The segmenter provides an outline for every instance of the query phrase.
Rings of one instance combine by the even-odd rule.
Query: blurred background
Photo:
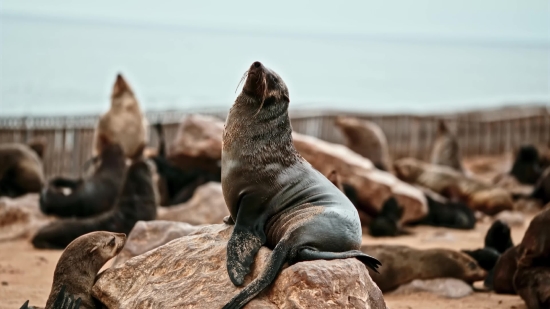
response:
[[[250,0],[228,1],[80,1],[2,0],[0,6],[1,29],[0,40],[0,116],[98,114],[108,109],[110,92],[116,72],[122,72],[134,88],[143,107],[147,111],[207,107],[228,108],[233,102],[238,81],[251,62],[259,60],[279,73],[289,86],[292,108],[320,108],[387,113],[427,113],[457,111],[514,104],[547,103],[550,99],[549,61],[550,39],[549,2],[545,0],[427,1],[299,1],[283,0],[261,4]]]

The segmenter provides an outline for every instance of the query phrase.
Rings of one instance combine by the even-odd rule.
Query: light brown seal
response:
[[[438,128],[435,141],[431,153],[431,158],[430,160],[432,164],[440,165],[449,167],[461,172],[465,171],[462,165],[462,159],[459,145],[457,140],[455,136],[449,129],[446,124],[444,120],[439,120],[438,124]]]
[[[111,99],[111,106],[109,111],[100,117],[94,133],[94,141],[93,156],[96,157],[102,152],[104,139],[110,144],[116,143],[120,144],[126,157],[133,158],[140,155],[148,140],[148,123],[141,110],[137,100],[130,86],[124,79],[121,74],[118,74],[113,88]]]
[[[28,145],[17,143],[0,144],[0,196],[18,197],[28,193],[39,193],[45,182],[42,163],[40,157],[41,152],[36,152]]]
[[[386,137],[381,128],[375,123],[371,121],[358,119],[353,117],[347,117],[341,116],[336,118],[335,124],[342,132],[345,138],[346,146],[353,151],[370,160],[376,168],[386,171],[391,172],[392,168],[388,145]]]

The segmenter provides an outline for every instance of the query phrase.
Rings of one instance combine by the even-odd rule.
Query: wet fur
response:
[[[93,217],[82,219],[73,218],[56,221],[45,227],[39,230],[32,240],[33,245],[37,248],[49,248],[60,249],[64,248],[73,240],[82,235],[95,231],[108,231],[128,234],[132,229],[136,222],[140,220],[148,221],[156,219],[156,192],[153,184],[151,167],[144,161],[140,160],[132,164],[128,169],[121,192],[113,208],[107,212]]]
[[[126,169],[125,158],[121,147],[117,144],[112,144],[103,148],[99,160],[99,165],[95,170],[93,175],[88,179],[81,179],[75,180],[57,177],[50,181],[48,186],[41,192],[40,199],[40,208],[43,213],[63,217],[87,217],[99,214],[104,212],[110,210],[113,206],[122,186]],[[60,190],[63,188],[70,188],[72,193],[66,195]]]
[[[236,100],[227,118],[224,131],[222,157],[222,190],[231,215],[227,222],[234,222],[235,227],[227,246],[227,267],[230,280],[237,286],[242,285],[256,254],[262,245],[274,249],[264,271],[227,304],[224,309],[241,308],[275,280],[283,264],[318,259],[337,259],[355,257],[375,270],[379,264],[377,260],[359,251],[362,238],[360,221],[354,206],[340,190],[302,158],[293,146],[290,121],[288,114],[289,97],[287,87],[279,76],[256,61],[248,72],[243,90]]]

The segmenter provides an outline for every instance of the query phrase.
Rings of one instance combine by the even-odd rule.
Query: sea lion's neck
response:
[[[234,159],[242,159],[252,163],[265,164],[276,162],[289,166],[300,160],[300,156],[294,146],[292,139],[292,129],[287,109],[288,107],[288,102],[277,102],[266,100],[260,110],[259,104],[246,96],[241,95],[237,100],[231,109],[227,118],[224,131],[223,142],[223,150],[226,155],[230,155]]]

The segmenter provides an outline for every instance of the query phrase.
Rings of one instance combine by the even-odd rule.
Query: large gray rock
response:
[[[220,183],[210,182],[199,187],[194,193],[192,198],[187,202],[183,204],[169,207],[162,207],[158,209],[157,219],[171,221],[186,222],[194,225],[222,223],[223,218],[230,214],[224,200],[221,185]]]
[[[129,259],[159,247],[177,238],[188,235],[202,228],[203,226],[192,225],[188,223],[157,220],[152,221],[138,221],[135,225],[128,237],[125,246],[117,256],[112,266],[115,267],[122,264]]]
[[[13,240],[30,238],[42,227],[55,220],[55,217],[45,215],[40,211],[39,204],[39,198],[38,194],[28,194],[21,197],[13,199],[5,197],[0,198],[0,242]]]
[[[99,275],[97,281],[92,290],[92,295],[109,308],[220,308],[255,278],[264,267],[271,251],[263,246],[256,257],[251,274],[247,276],[243,287],[235,287],[228,278],[226,266],[226,245],[234,227],[223,224],[207,226],[189,235],[174,240],[163,246],[133,258],[118,267],[109,269]],[[282,270],[274,283],[249,303],[245,308],[369,308],[373,309],[386,308],[382,293],[370,277],[365,266],[356,259],[326,261],[322,260],[297,263]]]

